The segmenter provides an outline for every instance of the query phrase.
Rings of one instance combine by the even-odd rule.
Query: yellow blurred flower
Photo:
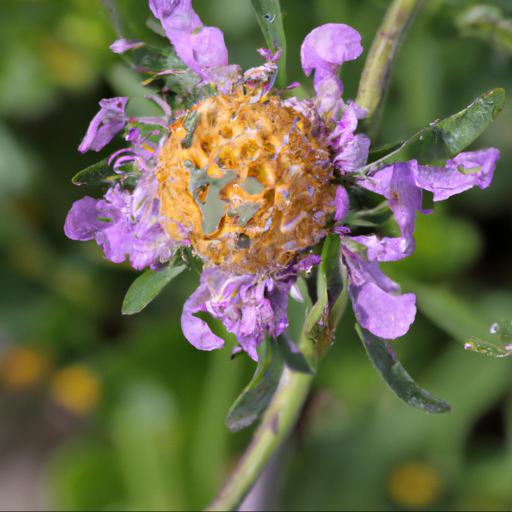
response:
[[[14,390],[21,390],[32,386],[41,380],[46,372],[48,367],[48,359],[41,354],[31,349],[17,346],[13,346],[5,351],[0,357],[0,371],[1,379],[7,389]]]
[[[78,415],[85,415],[91,411],[99,401],[101,393],[101,387],[97,375],[85,366],[73,365],[64,368],[55,373],[52,377],[50,383],[50,396],[55,402],[64,408]]]
[[[424,508],[434,503],[440,496],[442,489],[442,485],[440,477],[436,470],[432,467],[426,464],[418,462],[407,462],[399,466],[392,471],[387,483],[388,493],[393,502],[407,508]]]

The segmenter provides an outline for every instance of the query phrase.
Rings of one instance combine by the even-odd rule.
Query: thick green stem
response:
[[[385,97],[390,76],[391,67],[399,45],[407,29],[424,0],[393,0],[375,37],[367,57],[360,81],[356,102],[360,106],[367,110],[368,114],[363,123],[363,127],[368,134],[373,135],[379,123],[383,104]]]
[[[312,381],[313,375],[295,371],[285,367],[281,376],[279,385],[248,448],[221,492],[206,510],[218,511],[235,510],[250,490],[271,456],[286,438],[295,424],[302,407],[307,397]]]
[[[251,0],[257,17],[258,22],[265,38],[267,45],[273,51],[280,49],[281,53],[279,61],[279,67],[277,81],[278,85],[283,88],[287,85],[286,70],[286,39],[283,22],[281,9],[279,0]]]

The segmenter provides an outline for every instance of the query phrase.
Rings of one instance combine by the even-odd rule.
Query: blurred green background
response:
[[[230,434],[224,424],[225,413],[255,368],[245,355],[230,361],[229,348],[212,354],[196,351],[183,339],[179,323],[182,304],[199,280],[193,273],[181,274],[146,311],[134,317],[120,316],[122,299],[135,274],[127,265],[110,265],[93,243],[82,244],[65,239],[62,226],[72,201],[101,191],[71,186],[71,175],[104,156],[79,154],[76,149],[101,98],[116,95],[143,96],[139,80],[107,46],[116,38],[100,0],[0,0],[0,340],[0,509],[133,510],[198,509],[211,499],[249,440],[250,432]],[[433,417],[399,403],[375,373],[354,333],[350,313],[340,327],[336,345],[322,364],[312,394],[293,437],[272,463],[244,509],[401,510],[510,510],[512,506],[512,361],[493,359],[464,351],[461,344],[473,324],[486,330],[493,321],[512,318],[512,184],[510,144],[512,137],[512,110],[510,102],[496,122],[473,147],[493,146],[503,151],[493,185],[485,191],[474,190],[436,207],[434,215],[418,219],[416,254],[407,261],[390,265],[386,270],[416,291],[429,319],[420,314],[409,334],[395,344],[402,361],[417,381],[452,404],[452,413]],[[512,3],[508,0],[489,2],[483,22],[467,22],[467,10],[479,2],[460,0],[428,0],[408,35],[395,65],[378,143],[391,142],[407,136],[432,121],[459,110],[487,88],[512,86]],[[345,22],[360,30],[366,51],[390,1],[384,0],[281,0],[288,41],[289,80],[304,80],[299,65],[299,45],[309,30],[325,22]],[[200,0],[193,2],[205,22],[224,29],[231,59],[245,67],[259,63],[255,48],[265,45],[248,0]],[[364,58],[344,65],[345,98],[354,97]],[[135,0],[142,24],[148,13],[145,1]]]

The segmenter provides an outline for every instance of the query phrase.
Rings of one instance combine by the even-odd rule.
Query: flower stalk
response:
[[[394,0],[388,9],[380,27],[374,39],[366,60],[359,85],[356,103],[367,111],[367,115],[362,124],[366,132],[371,136],[375,133],[380,120],[383,105],[389,82],[391,67],[399,45],[424,0]]]
[[[285,367],[281,376],[279,385],[255,433],[252,441],[232,474],[219,494],[205,510],[214,511],[235,510],[240,504],[251,489],[271,456],[287,437],[294,426],[307,396],[313,379],[313,375],[296,371]]]

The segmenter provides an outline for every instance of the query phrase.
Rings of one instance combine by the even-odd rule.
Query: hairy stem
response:
[[[281,376],[279,385],[264,415],[261,423],[254,435],[253,439],[236,468],[220,493],[206,510],[235,510],[250,490],[271,456],[286,438],[295,424],[302,407],[307,397],[312,381],[313,375],[295,371],[285,367]]]
[[[424,0],[393,0],[374,39],[366,60],[359,85],[356,103],[367,110],[368,114],[362,126],[369,135],[373,135],[379,123],[383,104],[389,82],[391,67],[399,45],[407,29],[413,20],[416,13]]]

